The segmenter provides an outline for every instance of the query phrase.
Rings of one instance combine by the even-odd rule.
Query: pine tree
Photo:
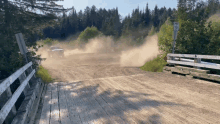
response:
[[[97,11],[96,7],[93,5],[91,9],[91,21],[93,22],[91,22],[93,26],[97,27],[98,19],[96,11]]]
[[[72,11],[69,15],[70,22],[70,26],[69,27],[71,28],[70,32],[74,34],[75,33],[77,32],[79,27],[77,26],[79,26],[78,23],[78,17],[76,11],[74,7],[72,7]]]
[[[78,27],[78,31],[83,31],[85,29],[84,26],[84,20],[83,22],[84,16],[82,11],[81,9],[78,13],[77,17]]]
[[[158,27],[159,25],[159,14],[157,4],[154,9],[153,20],[152,19],[154,27]]]
[[[145,18],[146,26],[150,26],[149,25],[151,18],[150,13],[150,9],[148,7],[148,2],[145,10]]]
[[[92,25],[91,18],[91,13],[90,15],[91,12],[90,7],[89,9],[88,5],[84,11],[84,28],[89,27],[93,26]]]

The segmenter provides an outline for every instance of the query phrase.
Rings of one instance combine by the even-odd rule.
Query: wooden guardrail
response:
[[[169,53],[168,55],[167,53],[167,63],[170,65],[174,65],[174,67],[170,67],[168,66],[164,67],[164,71],[176,72],[179,73],[187,75],[190,77],[197,77],[209,79],[217,81],[220,81],[220,75],[218,74],[210,74],[210,71],[211,69],[220,70],[220,64],[208,62],[200,61],[203,59],[220,60],[220,56],[210,55],[204,55],[186,54],[173,54]],[[187,66],[191,66],[189,67],[183,67],[184,65]],[[199,69],[202,68],[204,69]]]
[[[4,124],[2,123],[9,124],[20,124],[27,123],[27,119],[30,114],[30,109],[32,109],[36,96],[42,91],[38,89],[43,86],[39,78],[34,77],[35,71],[35,69],[32,69],[32,62],[30,62],[15,72],[6,79],[1,82],[0,83],[0,124]],[[12,93],[10,85],[12,85],[18,78],[20,83],[20,84],[18,88],[15,90],[13,94]],[[19,108],[16,108],[15,105],[19,97],[22,93],[23,93],[25,97],[21,104]],[[28,74],[28,76],[25,75]],[[30,122],[30,117],[29,120]]]

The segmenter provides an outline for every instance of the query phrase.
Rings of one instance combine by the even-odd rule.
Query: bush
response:
[[[43,39],[43,44],[49,46],[54,45],[59,43],[59,41],[51,39],[52,38],[48,38],[44,40]]]
[[[158,41],[159,49],[166,53],[169,53],[173,51],[171,51],[172,49],[173,39],[172,35],[173,37],[173,26],[170,20],[169,21],[169,17],[166,22],[162,25],[158,34],[158,38],[159,42]]]
[[[162,72],[163,71],[163,67],[167,64],[166,59],[165,59],[167,54],[161,54],[163,55],[158,55],[157,58],[156,58],[152,60],[147,62],[141,67],[139,68],[145,71],[158,72]]]
[[[36,74],[36,76],[41,78],[43,81],[43,82],[48,83],[53,81],[51,77],[48,72],[48,70],[46,70],[43,66],[39,66],[39,68]]]
[[[220,55],[220,47],[219,49],[220,43],[220,22],[213,22],[210,28],[208,28],[209,32],[208,34],[209,34],[208,36],[210,37],[210,41],[208,45],[209,47],[207,49],[207,53],[213,55]]]
[[[99,31],[98,30],[96,27],[88,27],[82,32],[81,32],[78,38],[78,40],[86,42],[88,42],[89,39],[94,38],[103,34]]]
[[[50,38],[48,38],[42,42],[47,45],[52,45],[52,39]]]

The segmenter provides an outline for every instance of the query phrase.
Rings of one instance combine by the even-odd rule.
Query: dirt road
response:
[[[67,58],[62,60],[56,59],[46,61],[43,65],[47,68],[52,75],[58,82],[51,85],[47,93],[51,93],[53,98],[57,98],[57,110],[59,107],[59,114],[57,120],[60,124],[69,123],[132,123],[172,124],[182,123],[201,124],[220,124],[220,84],[204,81],[197,79],[189,79],[180,76],[164,73],[146,72],[134,67],[120,67],[119,62],[119,56],[113,53],[109,54],[84,54],[72,55]],[[55,109],[52,104],[49,111],[51,115],[47,118],[39,117],[38,122],[45,123],[43,122],[49,119],[48,123],[54,124],[52,109]],[[62,116],[62,112],[68,114],[65,118]],[[57,92],[58,95],[53,97],[53,94]],[[43,106],[46,106],[46,101]],[[69,95],[74,93],[76,95]]]

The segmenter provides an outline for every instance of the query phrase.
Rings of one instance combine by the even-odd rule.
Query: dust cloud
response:
[[[149,36],[145,38],[145,43],[142,45],[138,47],[133,46],[129,45],[129,42],[126,38],[126,42],[121,39],[120,40],[120,41],[115,42],[112,37],[99,37],[89,40],[87,44],[84,44],[76,43],[73,49],[69,44],[68,42],[61,43],[54,46],[59,46],[64,49],[64,53],[66,61],[71,60],[70,58],[73,58],[75,53],[76,54],[96,53],[99,54],[106,54],[105,57],[109,57],[107,53],[116,53],[114,54],[120,57],[119,63],[122,67],[126,66],[139,67],[143,65],[148,61],[151,60],[156,57],[159,53],[158,44],[158,40],[157,35],[152,35],[154,36]],[[49,48],[49,46],[46,46],[38,51],[37,54],[40,55],[41,53],[42,58],[45,58],[50,61],[52,59],[47,56],[47,51]],[[51,67],[54,62],[54,61],[49,62]],[[45,63],[43,60],[42,64]]]
[[[66,57],[74,54],[89,53],[105,53],[114,52],[114,41],[110,38],[112,37],[96,37],[98,38],[90,39],[87,44],[80,44],[84,47],[83,48],[79,48],[79,47],[72,50],[65,50],[65,53],[64,54]]]
[[[138,67],[143,66],[146,62],[155,58],[159,54],[158,39],[157,35],[152,35],[154,36],[149,36],[145,39],[145,43],[142,46],[125,51],[122,51],[120,58],[120,65],[123,66],[134,66]]]

